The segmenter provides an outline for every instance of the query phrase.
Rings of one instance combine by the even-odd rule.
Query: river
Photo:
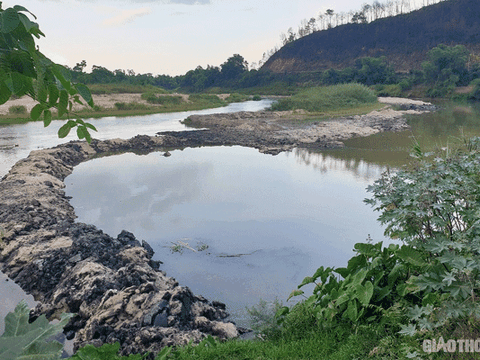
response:
[[[345,266],[352,253],[353,244],[364,240],[369,236],[375,241],[385,241],[382,228],[376,220],[377,214],[361,202],[367,195],[365,188],[389,167],[397,168],[409,162],[408,150],[416,140],[425,150],[451,147],[452,143],[461,143],[461,134],[478,135],[479,112],[473,107],[450,106],[440,112],[411,117],[412,130],[397,134],[387,133],[347,141],[345,149],[316,152],[299,149],[275,156],[260,154],[257,150],[239,147],[222,147],[176,150],[167,158],[160,153],[145,155],[126,154],[92,160],[78,166],[65,182],[79,221],[94,224],[114,237],[124,229],[149,242],[156,253],[155,258],[164,262],[161,268],[195,293],[226,303],[234,319],[241,325],[248,325],[248,316],[245,308],[256,304],[262,299],[272,303],[277,298],[284,302],[291,290],[320,266]],[[36,123],[1,128],[0,142],[2,165],[6,169],[33,149],[52,146],[60,142],[55,136],[55,128],[48,129],[48,133]],[[164,130],[183,130],[184,126],[177,122],[191,113],[92,120],[99,130],[98,138],[128,138],[138,134],[152,134]],[[228,107],[197,112],[202,113],[255,110],[268,106],[268,102],[233,104]]]

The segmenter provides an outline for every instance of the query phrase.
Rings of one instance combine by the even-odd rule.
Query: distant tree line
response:
[[[426,95],[433,97],[445,96],[451,93],[458,86],[475,85],[480,93],[480,59],[471,53],[462,45],[451,46],[439,45],[428,52],[426,61],[422,63],[421,70],[412,70],[407,74],[397,74],[392,66],[385,57],[364,57],[356,60],[354,66],[348,67],[341,70],[331,69],[323,71],[283,74],[274,73],[268,70],[249,69],[248,64],[241,55],[235,54],[218,67],[209,65],[205,68],[199,66],[183,75],[178,76],[143,74],[137,74],[131,70],[119,70],[111,71],[103,67],[94,65],[90,73],[83,72],[87,65],[85,61],[78,63],[71,71],[73,80],[89,84],[103,84],[120,83],[136,85],[151,85],[166,89],[193,93],[204,92],[211,90],[228,92],[242,89],[259,88],[267,89],[269,86],[274,92],[291,87],[295,88],[308,86],[331,85],[346,83],[359,83],[369,86],[375,86],[382,95],[397,95],[415,85],[424,84],[427,89]],[[475,95],[475,99],[480,100],[480,95]]]
[[[270,50],[264,53],[262,58],[258,64],[259,67],[266,63],[268,59],[282,47],[296,40],[313,33],[319,31],[327,30],[342,25],[353,23],[368,23],[383,18],[395,16],[411,12],[427,6],[435,4],[444,1],[452,1],[450,0],[389,0],[385,2],[380,2],[376,0],[370,4],[366,3],[362,5],[361,9],[344,12],[337,12],[333,9],[328,9],[324,12],[319,13],[317,16],[302,20],[296,31],[292,26],[286,32],[280,35],[281,43]]]

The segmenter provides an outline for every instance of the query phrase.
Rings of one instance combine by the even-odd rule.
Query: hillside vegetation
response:
[[[322,31],[318,31],[285,45],[266,62],[261,69],[284,73],[325,70],[330,68],[339,69],[354,65],[356,59],[368,56],[373,57],[384,56],[397,72],[407,72],[413,69],[419,69],[429,50],[440,44],[455,45],[459,44],[464,45],[474,54],[471,60],[476,62],[480,49],[480,2],[476,0],[452,0],[442,2],[405,14],[379,19],[370,23],[350,23]]]

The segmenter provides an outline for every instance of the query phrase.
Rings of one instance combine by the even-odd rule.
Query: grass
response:
[[[374,104],[378,101],[374,92],[364,85],[352,83],[353,84],[345,84],[323,87],[316,87],[305,89],[290,97],[280,100],[272,106],[272,110],[279,111],[302,109],[311,112],[318,112],[322,113],[327,111],[340,110],[359,107],[369,104]]]
[[[107,94],[130,93],[141,93],[150,92],[160,94],[165,94],[169,92],[162,88],[149,85],[145,86],[143,85],[121,84],[89,84],[88,87],[92,94]]]
[[[10,106],[8,110],[9,112],[9,114],[26,114],[27,112],[27,110],[25,106],[21,105],[13,105],[15,106]]]
[[[197,346],[190,345],[178,348],[173,351],[172,359],[187,360],[187,359],[204,360],[225,359],[232,360],[263,359],[308,359],[345,360],[369,358],[374,359],[382,359],[376,355],[368,356],[371,351],[380,345],[381,339],[386,334],[378,331],[374,326],[359,327],[355,331],[351,325],[347,324],[331,328],[323,328],[316,320],[309,306],[299,303],[280,329],[274,328],[264,336],[264,340],[259,339],[253,340],[231,340],[224,342],[210,342],[206,341]],[[388,347],[398,347],[398,343],[394,340],[389,342]],[[383,348],[379,353],[385,354]]]
[[[153,94],[160,103],[165,99],[162,106],[155,105],[151,105],[135,102],[126,103],[122,102],[116,103],[114,108],[103,108],[95,105],[93,109],[85,108],[76,112],[71,114],[71,118],[79,117],[84,118],[96,118],[116,116],[121,117],[152,114],[159,113],[179,112],[208,109],[225,106],[229,103],[220,99],[217,95],[201,94],[190,95],[188,102],[180,101],[181,96],[160,96]],[[14,114],[0,115],[0,125],[19,124],[33,121],[30,117],[29,113],[23,114]],[[67,120],[66,116],[59,118],[53,113],[53,120]],[[153,96],[150,91],[148,96]],[[43,121],[42,116],[38,121]]]

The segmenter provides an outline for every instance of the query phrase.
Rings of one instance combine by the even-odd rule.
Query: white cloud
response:
[[[151,13],[151,8],[137,8],[139,9],[124,10],[120,11],[119,14],[111,18],[105,20],[101,23],[106,26],[119,26],[131,22],[135,19],[139,17],[147,15]]]

